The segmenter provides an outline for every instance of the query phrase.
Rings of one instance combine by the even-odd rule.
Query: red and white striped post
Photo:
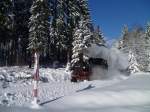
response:
[[[34,74],[33,79],[34,77],[33,84],[33,96],[34,98],[32,103],[35,104],[39,104],[37,103],[38,101],[38,88],[39,74],[39,53],[37,52],[35,52],[34,57],[35,60],[34,65]]]

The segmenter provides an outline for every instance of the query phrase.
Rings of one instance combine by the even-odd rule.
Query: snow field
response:
[[[0,105],[14,106],[15,105],[21,106],[25,106],[29,104],[32,100],[33,99],[32,94],[33,85],[32,74],[33,70],[32,69],[28,69],[28,67],[19,67],[15,66],[17,67],[4,67],[0,68]],[[52,100],[58,97],[60,97],[74,92],[80,88],[78,85],[70,82],[70,77],[68,72],[67,74],[64,70],[64,68],[60,69],[41,68],[40,71],[39,91],[39,98],[41,103],[48,100]]]
[[[140,73],[131,74],[130,77],[120,76],[116,75],[116,78],[104,80],[99,80],[89,81],[78,83],[71,83],[69,79],[70,78],[69,73],[65,73],[65,68],[58,69],[42,68],[40,70],[40,76],[42,77],[39,83],[39,100],[40,108],[35,110],[36,109],[31,108],[31,103],[33,99],[32,94],[32,89],[33,87],[31,78],[22,75],[18,75],[21,73],[26,74],[31,77],[32,69],[30,70],[26,67],[21,68],[19,67],[13,68],[15,67],[5,68],[0,68],[1,70],[0,92],[0,112],[21,112],[19,111],[26,112],[47,112],[51,111],[56,112],[95,112],[150,112],[150,73],[146,73],[138,72]],[[15,75],[15,74],[21,78],[16,78]],[[6,84],[8,86],[1,86]],[[14,75],[10,75],[12,72]]]

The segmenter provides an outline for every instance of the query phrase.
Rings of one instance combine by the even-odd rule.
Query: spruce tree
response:
[[[135,56],[133,52],[131,51],[129,51],[129,67],[128,68],[131,74],[132,73],[139,72],[140,71],[139,66],[139,64],[138,64]]]
[[[124,53],[130,55],[129,51],[130,53],[131,51],[135,54],[133,55],[136,55],[136,59],[138,63],[138,69],[142,70],[140,71],[145,71],[146,65],[146,54],[145,50],[146,52],[145,48],[146,50],[145,38],[144,33],[141,27],[135,27],[132,31],[131,28],[129,32],[127,25],[126,27],[126,24],[123,28],[121,38],[118,43],[119,43],[118,48]]]
[[[63,41],[64,44],[66,49],[64,50],[66,50],[67,60],[67,64],[66,68],[68,68],[65,70],[70,70],[71,63],[72,51],[72,47],[74,46],[72,46],[74,31],[78,24],[80,19],[80,14],[81,12],[79,7],[78,0],[64,0],[64,6],[65,10],[64,11],[66,24],[65,27],[66,25],[65,30],[65,37]]]
[[[0,64],[3,65],[7,66],[8,64],[9,58],[8,60],[9,56],[7,56],[11,53],[9,52],[13,52],[10,49],[12,36],[12,24],[11,13],[11,9],[12,5],[11,0],[1,0],[0,3]]]
[[[83,49],[84,49],[90,45],[91,43],[92,34],[91,30],[92,26],[89,12],[88,8],[88,4],[87,0],[77,0],[78,5],[80,12],[79,11],[80,16],[78,25],[76,27],[75,32],[73,36],[73,41],[72,56],[71,67],[74,69],[77,65],[80,68],[84,67],[83,66],[84,60],[83,53]]]
[[[48,0],[34,0],[30,11],[31,13],[31,15],[29,25],[29,46],[28,48],[35,52],[39,52],[42,51],[47,43],[47,39],[49,35],[49,7]]]
[[[102,32],[99,27],[100,26],[96,27],[96,30],[95,28],[92,36],[94,36],[90,39],[92,39],[92,43],[98,44],[102,44],[105,45],[106,43],[104,39],[103,33]]]
[[[65,0],[65,7],[66,21],[67,25],[66,23],[66,37],[65,41],[67,53],[67,61],[68,65],[70,65],[72,52],[72,44],[73,40],[74,30],[77,26],[79,22],[80,14],[81,13],[79,8],[78,1],[76,0]]]
[[[128,33],[129,35],[128,26],[126,25],[124,25],[122,29],[121,38],[117,41],[119,42],[114,43],[118,45],[116,46],[119,50],[123,51],[121,50],[126,50],[123,52],[128,53],[129,53],[129,49],[127,48],[126,47],[128,43]]]
[[[56,10],[57,8],[56,13],[57,11],[56,15],[56,19],[55,17],[56,21],[55,19],[56,23],[56,27],[55,30],[57,31],[55,31],[57,34],[57,38],[56,36],[57,40],[56,44],[57,48],[57,56],[58,60],[61,60],[62,56],[61,55],[63,52],[65,48],[66,50],[65,38],[66,40],[66,30],[65,15],[65,4],[64,0],[55,0],[57,1]]]
[[[93,27],[90,15],[90,12],[88,6],[88,1],[86,0],[78,0],[79,4],[80,15],[80,19],[84,18],[84,21],[86,21],[86,25],[89,29],[92,33],[92,29]]]
[[[52,52],[54,60],[63,60],[61,59],[67,57],[64,55],[64,51],[68,51],[65,49],[68,49],[68,45],[70,45],[70,43],[67,43],[69,37],[70,39],[71,37],[67,35],[67,31],[68,29],[67,25],[69,24],[67,20],[68,18],[67,12],[68,8],[68,5],[70,5],[65,3],[67,3],[66,1],[72,2],[69,0],[53,0],[51,1],[50,2],[52,11],[51,9],[51,13],[52,12],[51,16],[50,27],[51,27],[50,30],[50,40],[49,40],[51,44]]]
[[[10,31],[11,29],[11,25],[10,10],[12,5],[10,0],[1,0],[0,3],[0,38],[1,36],[0,41],[3,41],[10,37],[10,35],[7,35],[11,33]]]
[[[19,65],[23,63],[25,63],[26,59],[26,55],[28,55],[27,51],[28,43],[29,33],[29,29],[28,24],[30,16],[30,8],[32,4],[32,1],[34,0],[12,0],[12,5],[13,3],[12,9],[13,29],[13,39],[14,43],[15,43],[13,47],[16,49],[15,52],[15,58],[17,58],[13,60],[15,60],[15,64]]]
[[[29,33],[29,47],[28,47],[34,54],[35,63],[34,66],[34,79],[36,83],[36,86],[39,79],[39,58],[41,51],[42,53],[47,43],[47,39],[49,34],[49,7],[48,0],[34,0],[30,10],[31,11],[31,15],[29,25],[30,28]],[[37,98],[36,99],[35,97],[34,102],[37,103]]]
[[[146,64],[147,62],[146,66],[147,65],[146,71],[150,71],[150,22],[148,22],[146,28],[146,33],[145,31],[146,37],[146,43],[145,41],[146,47],[146,51],[147,59]]]
[[[128,39],[128,35],[129,31],[128,30],[128,26],[126,25],[124,25],[122,31],[122,39],[123,43],[121,43],[123,48],[125,44],[129,44],[127,43],[126,43]]]
[[[8,23],[10,18],[9,15],[9,9],[11,8],[11,4],[12,5],[10,0],[4,0],[0,1],[0,27],[4,26],[3,27],[6,25],[8,24],[6,23]]]
[[[81,12],[80,13],[80,20],[83,21],[84,21],[84,26],[86,30],[84,31],[87,31],[83,33],[86,35],[88,35],[88,40],[87,38],[88,42],[87,40],[89,46],[91,44],[94,37],[93,36],[93,27],[90,15],[90,12],[88,6],[88,0],[79,0],[79,8]]]
[[[82,68],[81,63],[82,65],[83,59],[83,50],[84,46],[83,41],[84,38],[83,33],[83,25],[82,27],[83,23],[81,23],[79,28],[76,28],[74,35],[74,40],[72,44],[73,46],[72,53],[72,57],[71,66],[73,70],[78,67],[78,68]],[[82,20],[81,22],[83,22]]]
[[[0,1],[0,36],[3,41],[1,44],[3,44],[2,52],[4,52],[4,55],[1,55],[1,59],[8,62],[7,63],[10,65],[15,65],[26,64],[27,58],[27,49],[26,49],[28,45],[28,37],[29,32],[28,23],[30,15],[29,10],[31,6],[32,0],[4,0]],[[4,17],[3,19],[1,18],[1,14],[5,16]],[[1,21],[2,19],[4,21]],[[7,62],[3,62],[5,63]],[[3,49],[4,48],[6,49]]]
[[[146,32],[146,36],[150,41],[149,36],[150,38],[150,22],[148,22],[146,27],[146,31],[145,34]]]
[[[128,26],[126,25],[124,25],[122,31],[122,36],[124,36],[128,34]]]
[[[75,30],[74,37],[72,53],[72,57],[71,66],[73,70],[77,67],[79,67],[81,70],[83,67],[83,63],[86,63],[83,61],[85,61],[83,57],[83,50],[89,46],[91,39],[90,41],[91,37],[91,31],[90,33],[88,26],[87,28],[87,24],[85,20],[83,19],[81,19],[80,23],[79,21],[79,25]]]

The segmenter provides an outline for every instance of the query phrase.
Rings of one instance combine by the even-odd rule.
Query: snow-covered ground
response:
[[[0,70],[0,112],[58,112],[114,112],[150,112],[150,74],[146,73],[139,73],[131,75],[129,78],[124,78],[124,80],[116,78],[116,79],[90,81],[78,83],[72,83],[69,81],[70,77],[69,73],[66,73],[63,68],[59,69],[41,68],[40,73],[41,79],[39,89],[40,94],[39,97],[41,108],[37,110],[30,108],[31,103],[32,99],[32,82],[31,78],[32,70],[25,67],[20,68],[18,67],[2,67]]]
[[[25,106],[29,104],[32,100],[32,91],[33,87],[32,84],[33,80],[32,79],[32,75],[33,69],[29,69],[28,67],[19,67],[15,66],[17,67],[1,67],[0,70],[0,105],[11,106]],[[78,90],[79,86],[78,84],[74,84],[70,82],[70,74],[66,72],[65,72],[64,68],[57,69],[45,68],[41,68],[40,71],[39,94],[39,98],[41,101],[42,102],[46,101],[47,99],[52,100],[58,97],[60,97],[66,95],[75,91]]]

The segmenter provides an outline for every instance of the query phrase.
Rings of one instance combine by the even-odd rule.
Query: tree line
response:
[[[131,29],[130,30],[126,24],[123,28],[121,38],[113,45],[117,45],[115,46],[129,57],[129,68],[131,68],[130,72],[142,71],[146,72],[150,71],[150,23],[148,22],[144,31],[144,28],[140,26],[136,26]]]

